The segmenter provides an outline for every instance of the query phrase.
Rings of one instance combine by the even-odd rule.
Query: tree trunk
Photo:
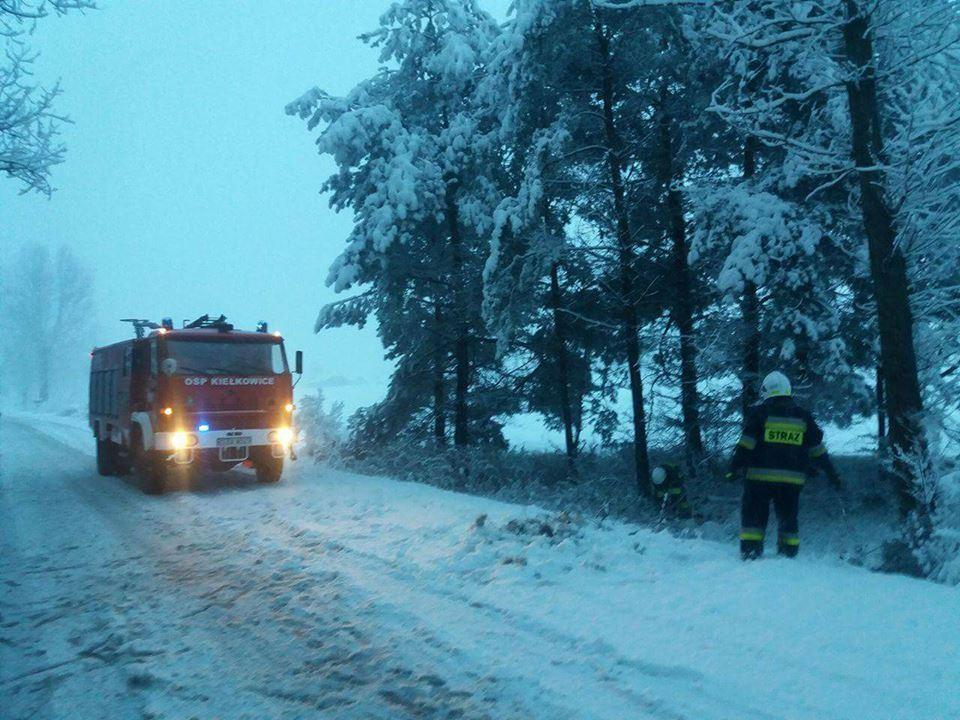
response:
[[[613,71],[610,54],[609,39],[598,17],[595,17],[594,29],[601,61],[602,78],[601,89],[605,137],[611,188],[614,200],[623,321],[623,328],[633,415],[635,479],[639,492],[649,496],[651,492],[642,379],[640,371],[640,350],[634,277],[635,256],[625,200],[625,193],[622,176],[621,142],[614,122]]]
[[[741,308],[743,332],[742,365],[741,381],[742,385],[741,402],[743,415],[745,418],[749,410],[759,399],[760,369],[760,344],[761,340],[760,325],[760,309],[757,286],[752,281],[745,281],[743,295],[741,301]]]
[[[567,458],[571,463],[577,457],[577,445],[574,437],[573,418],[570,396],[570,389],[569,366],[565,323],[561,307],[562,298],[558,274],[558,263],[554,262],[551,266],[550,274],[551,286],[551,303],[553,315],[555,348],[559,379],[559,395]]]
[[[665,84],[661,87],[660,98],[661,104],[659,126],[660,184],[664,195],[668,229],[672,244],[671,250],[674,298],[671,310],[674,322],[679,332],[681,375],[681,408],[687,460],[691,470],[697,467],[703,453],[703,448],[699,412],[700,402],[698,392],[697,349],[695,339],[693,289],[688,257],[689,250],[687,241],[682,194],[675,184],[682,172],[674,156],[674,148],[671,133],[671,120],[667,107],[667,88]]]
[[[913,334],[913,321],[910,305],[906,261],[897,243],[893,214],[885,196],[885,176],[881,166],[884,156],[879,118],[878,96],[868,15],[857,0],[846,0],[847,21],[844,27],[844,47],[846,55],[857,75],[846,83],[852,134],[852,155],[858,169],[861,213],[867,239],[880,338],[881,376],[889,425],[888,436],[901,502],[901,511],[905,514],[917,507],[914,490],[918,477],[916,463],[925,464],[927,448],[920,423],[922,407]]]
[[[451,243],[452,275],[456,335],[455,336],[454,354],[456,378],[455,388],[454,429],[454,444],[459,447],[467,446],[469,442],[468,394],[470,381],[470,343],[465,292],[465,280],[463,268],[463,251],[459,223],[459,210],[456,197],[457,187],[455,181],[448,181],[446,187],[446,216]]]
[[[434,301],[433,363],[433,392],[434,414],[434,434],[436,445],[440,448],[446,444],[445,383],[446,352],[444,339],[443,316],[440,298],[436,297]]]
[[[878,449],[882,452],[884,448],[886,433],[886,425],[885,404],[882,367],[878,364],[876,368],[875,381],[877,413],[877,427]]]
[[[741,301],[741,307],[743,331],[743,363],[741,376],[742,388],[741,401],[743,418],[745,418],[749,410],[759,399],[761,334],[760,327],[760,308],[757,285],[750,280],[745,280],[743,295]],[[750,181],[756,174],[757,139],[751,135],[745,139],[743,158],[743,173],[745,180]]]

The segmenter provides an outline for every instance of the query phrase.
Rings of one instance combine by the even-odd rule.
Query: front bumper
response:
[[[159,432],[154,434],[154,449],[160,451],[167,451],[217,449],[223,445],[217,441],[223,439],[250,438],[249,442],[243,444],[248,447],[278,446],[285,447],[278,439],[272,439],[280,428],[261,428],[255,429],[194,431],[183,431],[187,438],[187,446],[178,448],[174,444],[174,436],[180,433],[175,431],[167,432]]]

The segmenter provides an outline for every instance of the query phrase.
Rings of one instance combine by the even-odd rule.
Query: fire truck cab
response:
[[[102,476],[136,472],[146,492],[162,493],[174,469],[225,471],[242,462],[254,467],[259,482],[277,483],[281,475],[285,456],[293,457],[293,381],[281,335],[268,332],[266,323],[260,323],[256,332],[235,330],[222,315],[214,321],[205,315],[177,330],[168,318],[159,324],[144,320],[132,320],[137,337],[94,350],[91,355],[89,421],[96,443],[97,469]],[[302,374],[302,352],[297,351],[293,373]]]

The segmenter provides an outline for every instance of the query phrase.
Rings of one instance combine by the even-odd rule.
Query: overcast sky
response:
[[[284,115],[284,105],[315,84],[333,93],[343,93],[376,68],[376,53],[355,39],[359,33],[373,29],[390,0],[283,0],[275,2],[228,0],[98,0],[98,10],[43,20],[30,42],[41,54],[36,66],[36,78],[48,84],[60,78],[64,92],[56,107],[74,121],[62,131],[68,159],[54,170],[55,192],[51,200],[35,195],[19,196],[16,182],[0,177],[0,244],[8,257],[14,246],[30,241],[69,245],[95,273],[99,331],[90,344],[105,344],[129,335],[117,318],[173,316],[176,321],[219,311],[244,328],[263,318],[285,333],[289,350],[306,351],[305,385],[322,384],[330,397],[346,399],[349,409],[380,399],[390,372],[374,330],[343,329],[314,335],[311,329],[319,307],[336,297],[324,284],[328,264],[340,252],[352,218],[332,212],[317,191],[333,164],[318,156],[303,121]],[[485,7],[502,19],[510,0],[486,0]]]

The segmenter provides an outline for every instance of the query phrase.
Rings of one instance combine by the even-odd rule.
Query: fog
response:
[[[261,319],[285,334],[289,349],[304,349],[306,371],[301,389],[322,386],[328,398],[343,400],[348,410],[380,399],[390,373],[374,328],[311,332],[318,309],[336,296],[324,284],[328,264],[338,253],[351,226],[351,216],[330,211],[318,188],[334,166],[315,152],[312,137],[300,120],[284,115],[284,105],[313,85],[341,94],[376,68],[377,53],[355,39],[359,33],[373,29],[389,0],[289,0],[283,3],[169,0],[159,3],[103,0],[95,11],[43,19],[28,42],[41,53],[34,67],[36,79],[49,86],[60,80],[64,91],[56,107],[73,121],[61,129],[68,158],[53,170],[54,196],[19,195],[19,184],[5,178],[0,183],[0,239],[6,259],[27,242],[69,246],[94,273],[95,334],[89,345],[106,344],[129,336],[131,330],[117,320],[124,317],[191,319],[204,313],[225,313],[237,326],[251,328]],[[504,17],[509,0],[487,0],[486,8]]]

